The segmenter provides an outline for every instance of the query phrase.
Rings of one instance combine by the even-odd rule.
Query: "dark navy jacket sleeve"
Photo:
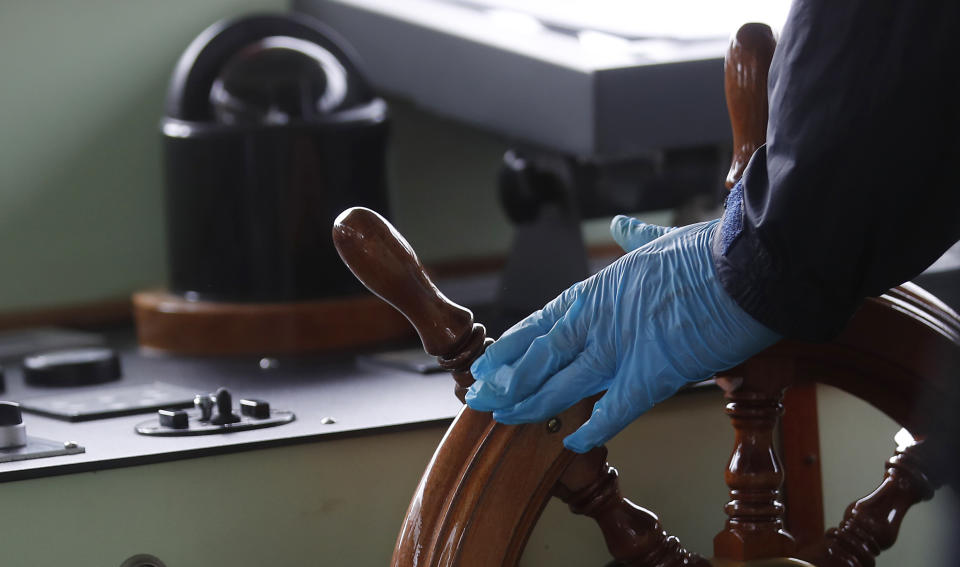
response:
[[[838,332],[866,296],[876,295],[917,275],[960,238],[960,88],[959,1],[795,0],[772,62],[768,87],[770,110],[766,146],[755,153],[739,185],[731,193],[713,251],[718,277],[729,294],[758,321],[787,337],[825,340]]]

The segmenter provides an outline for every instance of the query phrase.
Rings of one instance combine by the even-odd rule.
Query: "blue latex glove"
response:
[[[607,441],[640,415],[687,383],[708,378],[720,370],[731,368],[781,338],[748,315],[726,293],[717,280],[711,255],[711,241],[720,224],[716,221],[675,228],[663,228],[618,215],[611,224],[612,235],[628,253],[592,277],[574,285],[544,307],[512,327],[470,366],[476,381],[466,395],[466,403],[475,410],[492,411],[495,420],[508,424],[544,421],[586,397],[607,390],[596,404],[588,421],[563,441],[567,448],[582,453]]]

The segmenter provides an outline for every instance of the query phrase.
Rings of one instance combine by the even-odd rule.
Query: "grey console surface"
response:
[[[380,90],[410,100],[434,112],[514,139],[578,156],[620,157],[657,148],[729,143],[730,133],[723,95],[723,57],[731,28],[718,36],[678,40],[658,38],[619,49],[591,49],[575,34],[548,31],[526,34],[498,27],[484,7],[470,3],[429,0],[394,2],[387,0],[294,0],[294,10],[310,14],[332,27],[356,49],[373,84]]]
[[[355,362],[357,357],[282,357],[190,358],[140,353],[127,334],[116,345],[121,352],[123,379],[108,384],[63,388],[43,388],[26,385],[16,363],[6,363],[7,390],[0,398],[19,402],[43,396],[76,396],[84,391],[94,394],[117,388],[160,382],[199,393],[210,393],[223,386],[231,390],[237,403],[242,398],[266,399],[274,409],[293,411],[297,419],[281,426],[211,435],[172,437],[152,437],[136,434],[135,426],[157,413],[150,412],[79,422],[72,422],[25,411],[22,418],[31,437],[74,442],[86,448],[84,453],[0,464],[0,482],[141,464],[253,449],[441,422],[452,419],[461,406],[453,395],[453,382],[446,373],[429,374]]]

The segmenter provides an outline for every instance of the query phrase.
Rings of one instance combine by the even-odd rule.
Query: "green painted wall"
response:
[[[158,125],[167,79],[179,54],[197,33],[219,18],[244,12],[284,9],[284,0],[179,0],[158,2],[145,0],[6,0],[0,4],[0,266],[0,310],[20,309],[121,297],[138,288],[164,280]]]
[[[204,27],[223,17],[255,11],[284,10],[284,0],[121,1],[117,0],[7,0],[0,4],[0,263],[0,312],[120,298],[140,288],[157,286],[166,279],[158,123],[169,73],[183,49]],[[511,229],[497,202],[493,185],[506,142],[483,132],[433,117],[401,101],[391,101],[393,124],[389,165],[390,187],[396,222],[425,261],[504,253],[511,240]],[[589,242],[609,241],[604,219],[584,224]]]
[[[0,533],[4,534],[0,563],[18,567],[69,565],[80,567],[115,567],[134,553],[153,553],[170,567],[217,566],[386,566],[406,507],[444,428],[432,427],[142,466],[0,484]],[[734,440],[720,390],[712,389],[674,397],[651,410],[609,443],[610,462],[620,470],[623,493],[633,501],[658,513],[666,529],[691,549],[710,556],[714,534],[722,527],[727,494],[722,475]],[[894,424],[878,412],[840,392],[825,387],[818,392],[827,525],[836,525],[846,504],[872,490],[882,478],[882,464],[893,452]],[[520,567],[602,567],[609,560],[602,538],[591,520],[570,514],[565,505],[555,500],[548,505],[528,544]],[[918,505],[907,515],[897,546],[881,556],[878,567],[916,566],[941,567],[944,545],[956,535],[946,513],[957,496],[943,489],[934,501]]]

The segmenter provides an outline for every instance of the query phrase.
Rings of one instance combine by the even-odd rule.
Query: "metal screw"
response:
[[[259,367],[263,370],[274,369],[279,366],[279,362],[276,358],[264,357],[259,360]]]
[[[64,442],[64,448],[67,449],[74,449],[78,447],[78,443],[73,441],[68,441]]]
[[[561,428],[562,424],[558,418],[551,418],[546,425],[547,431],[550,433],[554,433],[558,432]]]
[[[328,417],[324,417],[320,420],[322,424],[327,425],[336,423],[336,419],[334,417],[326,416]]]

